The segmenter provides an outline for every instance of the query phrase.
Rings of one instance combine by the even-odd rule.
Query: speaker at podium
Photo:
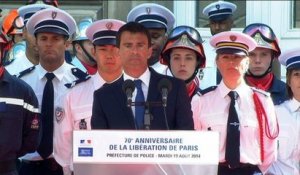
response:
[[[101,174],[106,175],[182,175],[217,174],[219,158],[219,133],[210,131],[147,131],[139,130],[135,131],[123,130],[96,130],[88,131],[74,131],[73,136],[73,166],[75,175],[97,175]]]

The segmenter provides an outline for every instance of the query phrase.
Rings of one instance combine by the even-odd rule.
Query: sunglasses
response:
[[[190,40],[199,44],[202,44],[203,42],[203,41],[198,31],[195,29],[189,26],[179,26],[175,28],[170,32],[170,34],[168,36],[168,40],[172,40],[177,39],[183,35],[184,34],[186,34]]]
[[[51,5],[55,7],[58,7],[58,0],[42,0],[44,4]],[[34,4],[39,0],[29,0],[27,3],[27,5],[30,4]]]
[[[259,32],[263,38],[265,40],[269,42],[272,42],[277,40],[277,39],[272,29],[267,25],[260,23],[254,23],[249,25],[244,28],[243,33],[244,33],[252,37],[256,35],[255,34]]]

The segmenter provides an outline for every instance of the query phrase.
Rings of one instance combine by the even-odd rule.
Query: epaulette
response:
[[[203,95],[216,89],[218,87],[216,86],[211,86],[205,89],[200,91],[200,94]]]
[[[270,93],[260,89],[253,87],[250,88],[254,91],[252,92],[256,92],[265,96],[268,97],[270,96]]]
[[[13,76],[17,76],[15,77],[20,78],[27,74],[31,72],[35,69],[35,66],[33,66],[29,68],[22,71],[15,75]]]
[[[73,75],[78,78],[77,79],[77,80],[74,81],[70,83],[66,83],[65,85],[67,88],[71,88],[78,84],[86,81],[91,78],[91,76],[81,70],[77,68],[72,68],[71,70]]]
[[[71,71],[73,75],[79,79],[81,79],[87,76],[89,76],[89,75],[81,70],[82,69],[76,68],[72,68]]]

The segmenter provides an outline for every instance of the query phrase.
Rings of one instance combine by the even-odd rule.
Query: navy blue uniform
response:
[[[18,157],[22,156],[27,153],[35,151],[39,143],[40,124],[40,120],[38,112],[38,102],[36,97],[32,89],[26,83],[19,79],[11,75],[5,70],[2,79],[0,79],[0,175],[15,171],[16,167],[15,163]]]
[[[278,105],[282,103],[286,100],[288,99],[286,87],[286,84],[282,81],[278,79],[278,78],[274,76],[274,77],[271,88],[267,91],[271,94],[272,102],[273,100],[274,105]]]

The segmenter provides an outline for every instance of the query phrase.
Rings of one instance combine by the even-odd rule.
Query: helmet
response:
[[[243,33],[244,33],[250,36],[254,39],[255,39],[257,43],[257,47],[261,48],[265,48],[270,49],[274,51],[276,57],[277,57],[282,53],[278,44],[278,40],[276,36],[271,27],[265,24],[261,23],[254,23],[249,25],[244,28]]]
[[[199,61],[198,68],[204,68],[206,63],[206,58],[202,44],[203,42],[201,37],[198,31],[195,29],[189,26],[178,26],[172,30],[168,37],[168,39],[162,51],[160,59],[160,62],[165,65],[169,65],[170,61],[170,51],[174,48],[186,48],[195,51],[197,56],[197,60]]]
[[[24,26],[24,22],[22,17],[20,17],[18,12],[17,9],[13,9],[4,17],[2,25],[2,30],[4,35],[11,35],[15,34],[20,33],[20,30],[18,29],[22,29]]]
[[[6,56],[5,60],[3,60],[3,65],[7,65],[14,61],[14,60],[18,59],[22,59],[27,56],[25,54],[26,46],[24,40],[23,42],[19,42],[13,45],[13,46],[8,52]]]
[[[76,32],[75,36],[73,40],[73,41],[88,40],[87,36],[86,35],[86,30],[93,22],[92,18],[88,17],[84,18],[79,22]]]

